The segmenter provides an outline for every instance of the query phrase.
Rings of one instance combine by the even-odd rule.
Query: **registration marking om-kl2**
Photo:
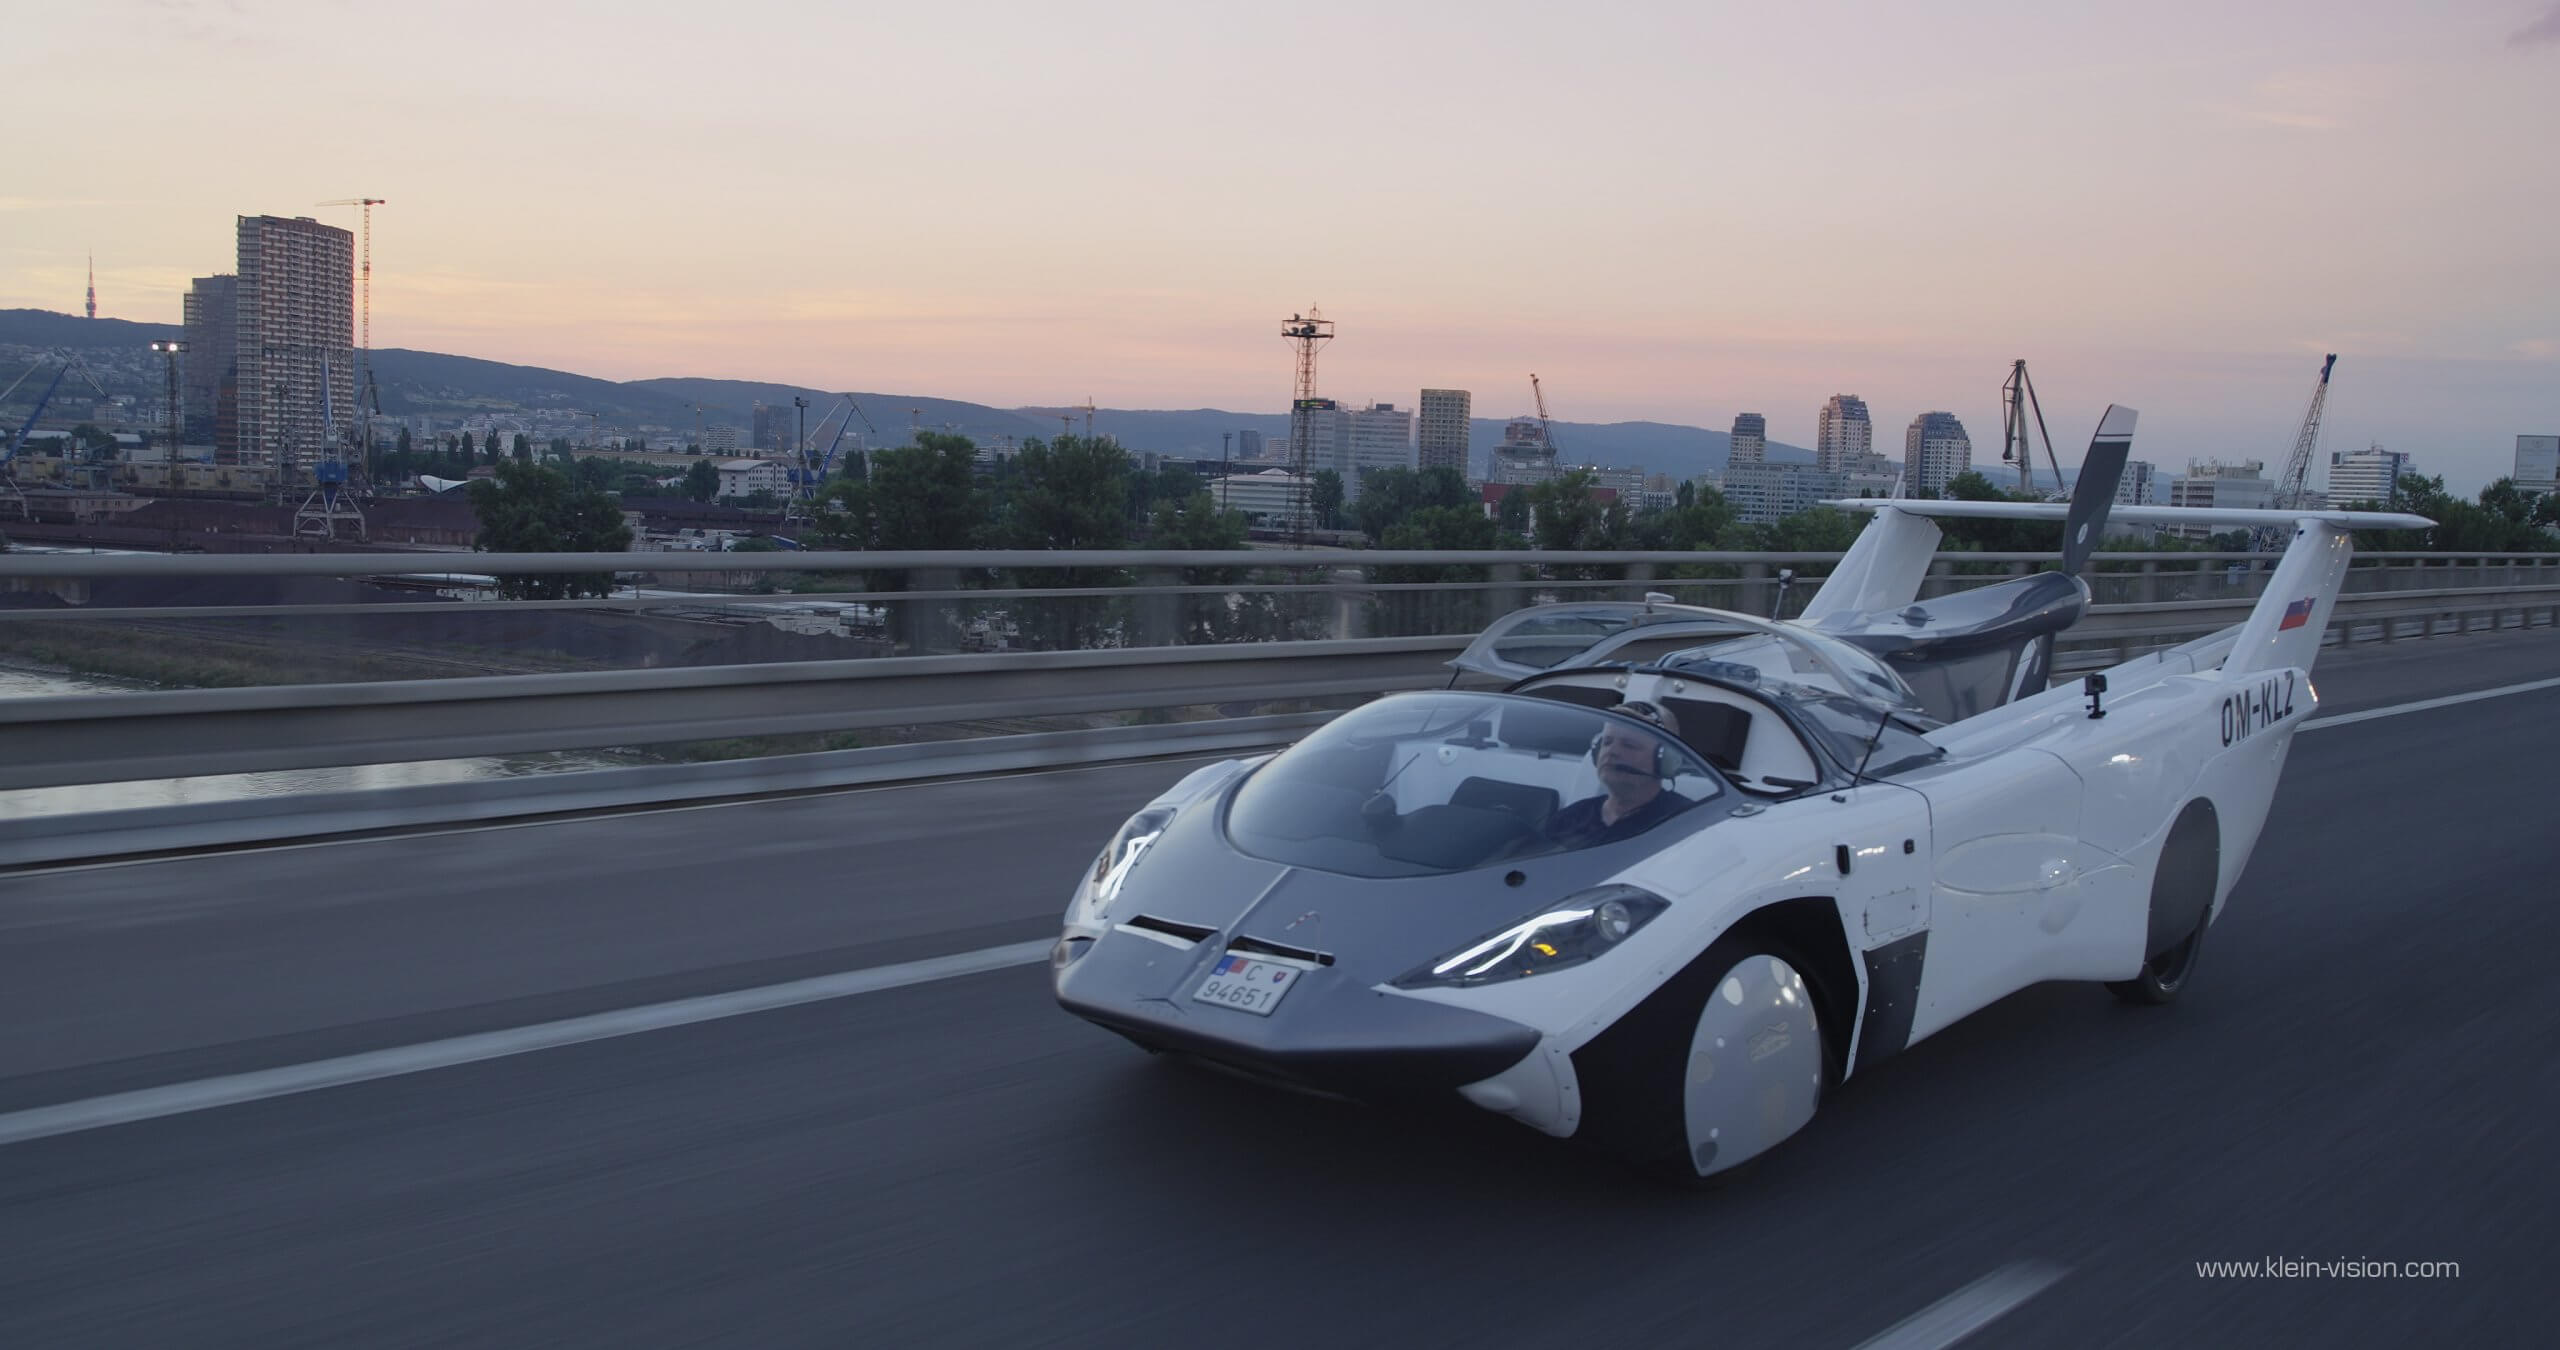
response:
[[[2273,726],[2294,715],[2295,709],[2294,693],[2298,680],[2297,672],[2287,671],[2270,675],[2224,697],[2221,707],[2222,744],[2228,746],[2253,734]]]

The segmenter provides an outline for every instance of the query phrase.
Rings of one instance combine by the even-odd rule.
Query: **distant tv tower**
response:
[[[88,283],[86,297],[86,317],[93,320],[97,317],[97,303],[94,273],[94,254],[90,254],[88,262]]]

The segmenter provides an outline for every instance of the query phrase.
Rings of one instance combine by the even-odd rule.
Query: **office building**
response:
[[[1835,395],[1826,402],[1818,417],[1816,456],[1816,467],[1827,472],[1841,472],[1853,457],[1872,452],[1872,431],[1868,409],[1860,397],[1849,395]]]
[[[1557,477],[1555,454],[1541,422],[1531,418],[1516,418],[1506,424],[1503,438],[1492,451],[1488,482],[1501,484],[1524,485],[1547,481]]]
[[[1884,453],[1871,453],[1851,458],[1838,472],[1841,482],[1840,497],[1889,498],[1906,492],[1903,465]]]
[[[1261,460],[1265,454],[1265,439],[1263,433],[1257,430],[1246,429],[1235,432],[1234,457],[1240,460]]]
[[[1301,479],[1284,469],[1272,468],[1253,473],[1238,473],[1219,479],[1211,488],[1222,508],[1242,512],[1252,525],[1280,529],[1291,528],[1295,513],[1303,501]]]
[[[2115,504],[2143,505],[2152,503],[2156,472],[2155,465],[2147,461],[2129,460],[2125,466],[2114,497]]]
[[[353,326],[353,233],[303,217],[238,217],[235,322],[239,461],[302,469],[342,454],[343,436],[355,417]]]
[[[1755,524],[1774,524],[1785,517],[1846,495],[1844,475],[1802,463],[1763,462],[1729,465],[1718,486],[1740,521]]]
[[[717,496],[722,499],[743,499],[759,491],[781,496],[789,492],[790,472],[780,460],[771,458],[746,458],[724,461],[717,466],[719,481]]]
[[[1344,411],[1341,415],[1342,433],[1336,442],[1340,449],[1334,467],[1344,481],[1346,501],[1358,498],[1362,481],[1368,473],[1387,468],[1411,468],[1415,466],[1414,415],[1411,410],[1400,410],[1390,403],[1375,403],[1370,408]]]
[[[1730,447],[1729,464],[1753,464],[1765,462],[1766,440],[1766,422],[1764,414],[1742,413],[1734,418],[1730,435]]]
[[[1463,390],[1425,389],[1421,391],[1417,439],[1417,460],[1419,468],[1446,467],[1456,469],[1464,476],[1470,473],[1471,392]]]
[[[231,273],[194,278],[183,300],[184,353],[181,404],[184,410],[183,441],[195,444],[214,444],[218,463],[239,463],[237,412],[237,317],[238,277]]]
[[[2410,470],[2411,457],[2408,453],[2388,451],[2376,444],[2365,450],[2331,453],[2327,493],[2330,501],[2344,504],[2365,503],[2389,504],[2399,477]]]
[[[1944,410],[1920,413],[1906,430],[1904,469],[1905,480],[1914,495],[1936,495],[1944,492],[1949,481],[1971,469],[1971,447],[1968,434],[1959,419]]]
[[[2560,435],[2521,435],[2517,435],[2513,477],[2518,487],[2525,492],[2544,493],[2560,491]]]
[[[2275,484],[2264,476],[2264,461],[2248,460],[2229,463],[2213,460],[2190,460],[2187,476],[2174,480],[2170,488],[2171,506],[2234,509],[2265,509],[2271,504]],[[2181,525],[2172,532],[2189,540],[2208,539],[2216,531],[2205,525]]]

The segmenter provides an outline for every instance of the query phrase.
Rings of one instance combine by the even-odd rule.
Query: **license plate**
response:
[[[1269,1016],[1305,970],[1296,965],[1232,954],[1222,956],[1192,996],[1195,1000],[1262,1016]]]

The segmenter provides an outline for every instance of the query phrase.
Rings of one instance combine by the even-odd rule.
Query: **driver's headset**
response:
[[[1649,701],[1628,701],[1614,706],[1611,710],[1626,714],[1651,725],[1666,736],[1676,736],[1677,732],[1668,711]],[[1666,748],[1662,739],[1657,738],[1652,744],[1652,773],[1655,778],[1667,777]],[[1606,730],[1594,735],[1586,755],[1597,766]]]

